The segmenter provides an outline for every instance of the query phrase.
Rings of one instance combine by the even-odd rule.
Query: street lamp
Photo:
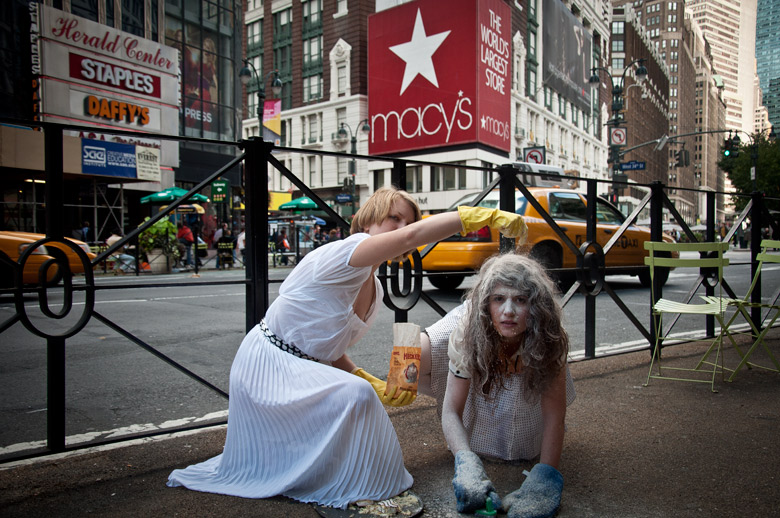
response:
[[[257,81],[257,98],[258,102],[257,109],[257,115],[262,131],[263,115],[263,108],[265,97],[265,84],[268,78],[273,75],[273,79],[271,83],[271,87],[274,97],[278,97],[282,90],[282,82],[279,77],[278,70],[274,70],[265,75],[262,79],[253,64],[249,59],[243,59],[244,65],[239,72],[239,77],[243,85],[248,85],[254,75]]]
[[[351,147],[350,154],[357,155],[357,134],[353,132],[350,126],[342,121],[337,133],[340,138],[350,138]],[[355,211],[355,205],[356,191],[355,187],[356,167],[355,159],[353,158],[350,162],[349,167],[352,201],[352,214],[354,217]],[[366,135],[370,134],[371,128],[367,119],[364,119],[357,124],[359,131]]]
[[[615,129],[620,128],[620,124],[625,120],[621,116],[621,112],[624,107],[624,94],[630,86],[624,90],[626,75],[629,70],[633,70],[633,65],[637,64],[634,74],[636,83],[641,83],[647,78],[648,72],[644,65],[646,58],[639,58],[629,63],[624,69],[619,81],[617,82],[608,68],[602,67],[595,67],[591,69],[592,74],[589,81],[592,87],[600,84],[600,79],[597,72],[602,71],[606,72],[610,79],[612,86],[612,103],[611,107],[612,119],[606,123]],[[625,142],[619,144],[614,142],[612,138],[613,131],[610,131],[609,143],[610,145],[610,159],[607,161],[612,163],[613,176],[613,201],[617,204],[618,190],[617,186],[614,182],[622,178],[620,169],[621,157],[619,148],[625,144]]]

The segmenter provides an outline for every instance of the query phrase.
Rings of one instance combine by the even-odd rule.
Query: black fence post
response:
[[[596,295],[588,289],[585,298],[585,358],[595,358],[596,338]],[[587,218],[586,241],[590,243],[597,243],[597,228],[596,224],[597,220],[597,190],[598,184],[594,181],[587,181]],[[592,254],[594,252],[584,252]],[[587,264],[584,260],[582,264]]]
[[[500,176],[499,191],[500,198],[499,201],[499,208],[504,211],[515,213],[516,207],[515,185],[514,180],[518,172],[516,169],[509,164],[504,164],[497,169]],[[500,235],[500,253],[506,253],[515,249],[515,239],[509,238]]]
[[[651,183],[650,217],[651,221],[651,241],[659,242],[663,240],[662,234],[663,224],[662,220],[663,212],[664,185],[659,180]],[[662,296],[662,284],[657,276],[652,279],[652,286],[650,292],[650,306],[651,310],[650,327],[650,352],[652,357],[658,336],[657,329],[657,317],[653,314],[652,309],[654,305]]]
[[[751,279],[754,278],[758,269],[757,256],[761,251],[762,229],[764,225],[763,218],[765,214],[764,203],[764,194],[759,191],[755,191],[751,194],[752,204],[750,226],[751,271]],[[761,301],[762,292],[760,278],[754,288],[751,295],[751,302],[755,304],[751,309],[751,319],[758,330],[761,330],[762,309],[759,305]]]
[[[393,160],[393,165],[391,173],[391,185],[392,185],[400,189],[406,189],[406,160]],[[376,189],[382,186],[374,186]]]
[[[714,192],[708,192],[706,195],[706,219],[707,221],[705,233],[705,241],[712,242],[716,241],[715,200]],[[713,315],[708,315],[705,319],[705,325],[707,336],[715,337],[715,319]],[[707,296],[714,296],[715,292],[714,281],[704,282],[705,292]]]
[[[246,278],[249,282],[246,294],[246,331],[248,332],[262,319],[269,305],[268,261],[268,207],[269,203],[268,184],[268,158],[274,146],[272,142],[263,141],[261,137],[252,137],[242,142],[245,153],[244,171],[245,175],[246,257]]]
[[[65,410],[66,406],[65,347],[65,339],[60,337],[48,337],[47,342],[47,448],[53,452],[65,451]],[[58,125],[44,124],[45,171],[46,233],[48,237],[60,240],[64,239],[64,224],[62,216],[64,207],[63,150],[63,129]],[[45,286],[40,289],[46,290]]]

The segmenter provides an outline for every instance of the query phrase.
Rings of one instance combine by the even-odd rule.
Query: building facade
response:
[[[240,115],[235,109],[240,92],[237,74],[242,48],[241,37],[235,37],[235,29],[241,27],[241,2],[191,2],[152,0],[45,0],[38,2],[13,0],[3,3],[2,52],[13,64],[3,70],[4,84],[15,92],[0,101],[0,116],[22,120],[74,124],[85,128],[65,133],[66,229],[79,228],[88,220],[93,231],[90,241],[102,241],[115,229],[130,230],[139,224],[150,209],[139,202],[143,196],[175,184],[190,188],[236,156],[235,148],[216,144],[192,144],[153,138],[157,135],[183,135],[233,143],[239,138]],[[3,153],[0,165],[3,175],[2,228],[43,232],[43,158],[41,133],[3,124],[3,142],[15,144]],[[109,134],[112,129],[138,131],[144,136],[120,137]],[[124,156],[123,163],[104,168],[105,156]],[[216,226],[216,213],[207,205],[206,226]],[[237,167],[225,177],[237,186],[241,184]]]
[[[757,72],[763,97],[763,106],[767,108],[769,124],[775,127],[777,132],[780,127],[780,36],[780,3],[774,0],[758,0],[757,6],[756,29],[756,50]]]
[[[703,35],[711,46],[715,70],[724,82],[723,96],[727,110],[725,119],[726,129],[745,132],[750,135],[754,130],[754,120],[755,100],[753,84],[756,36],[756,0],[723,0],[716,2],[709,0],[688,0],[685,7],[701,28]]]
[[[729,200],[723,193],[727,190],[725,174],[719,169],[717,164],[720,157],[725,134],[716,132],[708,133],[710,131],[725,128],[725,103],[722,97],[723,81],[714,69],[711,47],[703,37],[697,23],[690,20],[693,35],[694,55],[696,70],[696,131],[701,134],[693,137],[693,148],[691,158],[697,193],[697,214],[704,215],[706,210],[706,191],[716,191],[716,223],[727,222],[733,214],[733,204],[729,204]]]
[[[670,188],[668,195],[687,224],[701,223],[705,219],[706,205],[704,191],[722,191],[727,188],[724,175],[717,167],[724,134],[716,132],[725,128],[725,103],[723,99],[725,84],[716,67],[712,46],[690,11],[690,2],[679,1],[636,0],[616,3],[631,5],[668,71],[669,77],[668,127],[665,133],[670,139],[664,149],[668,174],[665,182]],[[724,221],[726,211],[724,195],[719,195],[716,202],[718,222]]]
[[[668,183],[669,166],[665,150],[656,151],[654,141],[667,134],[669,125],[670,83],[669,70],[661,55],[654,44],[650,33],[642,23],[641,15],[630,3],[612,7],[611,31],[607,52],[601,66],[607,68],[610,77],[600,74],[601,84],[599,95],[602,114],[608,114],[612,120],[615,116],[613,104],[613,85],[617,85],[622,91],[622,108],[618,116],[626,130],[627,138],[622,150],[626,150],[620,161],[626,164],[638,164],[644,167],[624,170],[630,182],[646,184],[656,181]],[[647,192],[647,188],[628,188],[616,200],[625,214],[632,212]],[[647,71],[646,79],[637,82],[636,73],[640,58]],[[607,129],[608,120],[602,115],[601,126]]]
[[[590,68],[599,62],[609,40],[610,16],[606,1],[568,2],[474,0],[446,13],[447,2],[408,2],[292,0],[246,1],[247,56],[263,79],[278,70],[282,82],[279,145],[321,151],[353,152],[367,156],[372,149],[392,149],[387,156],[413,158],[420,161],[447,162],[446,166],[416,166],[407,168],[407,190],[414,195],[424,212],[441,212],[465,194],[481,189],[490,181],[490,174],[463,167],[490,167],[527,158],[529,153],[577,175],[608,180],[610,176],[597,92],[592,92],[587,84]],[[438,77],[436,84],[422,74],[411,78],[406,85],[402,46],[417,37],[434,37],[456,29],[445,27],[444,23],[461,24],[457,12],[471,12],[472,21],[492,11],[501,15],[483,23],[484,31],[494,31],[503,56],[489,55],[493,71],[484,73],[509,116],[478,119],[475,103],[490,96],[465,78],[463,92],[476,87],[476,99],[465,93],[460,101],[452,78],[467,77],[464,71],[445,69],[459,57],[452,53],[458,38],[445,36],[432,58]],[[348,158],[314,154],[287,153],[282,148],[276,156],[295,174],[344,216],[350,214],[351,204],[339,204],[336,199],[350,184],[351,170]],[[370,93],[381,88],[369,73],[369,49],[384,45],[400,51],[387,65],[399,72],[389,80],[398,82],[391,94],[401,99],[396,107],[370,107]],[[400,113],[410,114],[428,107],[425,117],[432,117],[440,102],[444,112],[457,105],[461,110],[464,136],[454,144],[458,125],[417,121],[416,130],[388,129],[387,122]],[[362,200],[380,186],[390,183],[390,162],[358,160],[355,171],[355,192]],[[579,44],[573,38],[571,47],[575,54],[587,49],[587,54],[562,58],[557,51],[545,50],[544,37],[550,25],[587,43]],[[257,81],[247,86],[242,135],[246,137],[262,134],[255,107],[258,87],[268,91],[268,84],[259,87]],[[425,130],[434,144],[410,149],[411,139],[391,145],[388,138]],[[399,15],[392,34],[368,33],[371,19]],[[292,191],[292,184],[275,171],[268,180],[270,191]],[[411,96],[425,96],[424,89],[434,89],[448,100],[426,99],[423,104],[402,105]],[[574,79],[564,76],[554,60],[566,58],[576,71]],[[449,128],[451,140],[437,141],[433,133],[442,133]],[[494,130],[492,138],[483,132],[488,126]],[[486,64],[482,55],[476,65]],[[472,126],[477,120],[484,128]]]

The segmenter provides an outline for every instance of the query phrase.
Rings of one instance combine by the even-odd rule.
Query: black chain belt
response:
[[[297,347],[287,343],[274,334],[267,326],[264,318],[260,323],[261,330],[271,343],[281,350],[303,359],[319,362],[319,360],[304,353]]]

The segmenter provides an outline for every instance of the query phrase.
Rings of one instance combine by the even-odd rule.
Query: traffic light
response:
[[[675,167],[684,167],[685,165],[684,158],[684,154],[683,150],[679,150],[681,151],[675,151]]]
[[[739,156],[739,139],[735,142],[730,138],[726,138],[724,141],[724,147],[723,151],[724,157],[733,157],[735,158]]]

